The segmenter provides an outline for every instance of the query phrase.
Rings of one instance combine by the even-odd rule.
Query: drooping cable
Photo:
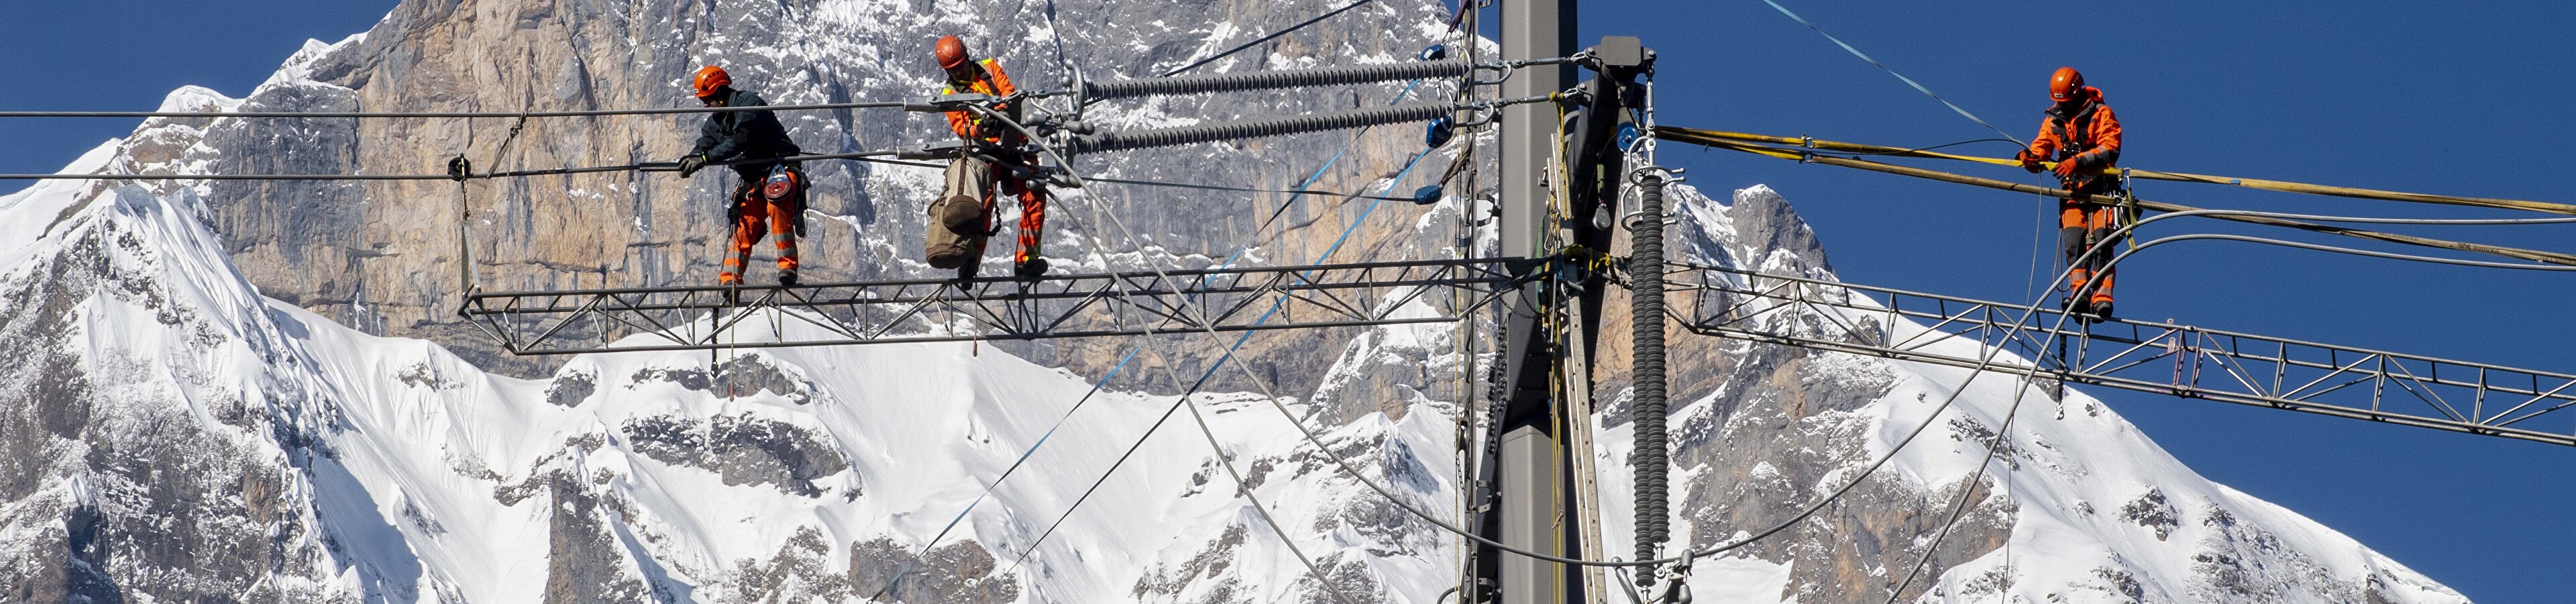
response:
[[[782,111],[903,108],[906,102],[853,102],[847,103],[729,107],[689,107],[593,110],[511,111],[361,111],[297,112],[265,111],[209,112],[119,111],[0,111],[0,118],[234,118],[279,119],[325,118],[376,119],[485,118],[540,118],[686,114],[749,111]]]
[[[1457,60],[1419,61],[1292,70],[1237,72],[1104,82],[1087,82],[1082,95],[1087,102],[1140,96],[1192,94],[1341,85],[1413,79],[1459,77],[1469,72],[1471,65]]]
[[[2066,190],[1815,153],[1806,150],[1774,147],[1675,134],[1658,133],[1665,139],[1789,160],[1860,169],[1898,175],[2060,198],[2076,198],[2107,205],[2133,204],[2141,210],[2168,213],[2191,211],[2200,208],[2142,199],[2124,199],[2101,195],[2077,196]],[[2222,219],[2261,225],[2283,227],[2385,242],[2469,252],[2576,267],[2576,254],[2571,254],[2438,239],[2309,223],[2250,214],[2217,216]]]
[[[171,173],[118,174],[110,173],[64,174],[0,174],[0,180],[198,180],[221,181],[389,181],[468,180],[599,173],[676,171],[676,164],[669,162],[643,162],[621,165],[495,171],[479,173],[452,174],[193,174]],[[897,155],[896,151],[869,151],[855,153],[813,154],[771,158],[754,158],[708,163],[709,167],[756,163],[841,160],[867,161]]]
[[[1209,443],[1214,449],[1220,463],[1226,465],[1230,476],[1236,478],[1237,489],[1271,529],[1325,591],[1342,604],[1356,604],[1331,583],[1328,576],[1323,573],[1276,521],[1274,516],[1253,492],[1251,486],[1232,465],[1232,460],[1213,436],[1191,397],[1221,365],[1221,361],[1209,367],[1199,380],[1178,398],[1173,408],[1169,408],[1115,463],[1062,515],[1026,549],[1022,550],[1013,568],[1020,566],[1031,552],[1085,500],[1123,464],[1179,406],[1190,405],[1193,418],[1199,422],[1203,431],[1209,431]],[[1064,157],[1049,145],[1034,142],[1044,140],[1009,116],[982,106],[969,104],[968,108],[985,113],[988,117],[1022,133],[1046,156],[1053,159],[1078,189],[1083,181]],[[1096,213],[1107,218],[1133,242],[1136,238],[1132,232],[1128,232],[1114,213],[1109,212],[1090,195],[1081,193],[1078,198],[1088,202]],[[1142,348],[1154,352],[1167,378],[1178,381],[1173,358],[1150,345]],[[1106,262],[1112,257],[1095,236],[1079,238],[1093,247],[1093,252]],[[1158,265],[1147,263],[1162,281],[1171,282],[1170,276]],[[1135,294],[1126,288],[1115,288],[1116,294],[1124,300]],[[1147,327],[1145,336],[1149,344],[1155,332]],[[1232,359],[1231,348],[1223,359]],[[1248,340],[1250,332],[1245,332],[1244,339]]]
[[[1449,103],[1410,103],[1393,106],[1298,116],[1145,130],[1098,133],[1077,138],[1070,146],[1074,153],[1090,153],[1170,146],[1399,123],[1427,121],[1455,113],[1457,105]]]
[[[2360,217],[2226,210],[2200,210],[2162,214],[2122,227],[2087,250],[2068,265],[2080,267],[2144,225],[2167,219],[2240,215],[2333,222],[2434,225],[2514,225],[2576,223],[2576,218],[2500,219],[2428,219]],[[2035,378],[2049,351],[2042,350],[2043,359],[2035,359],[2024,372],[2004,421],[1987,445],[1986,456],[1963,487],[1939,531],[1903,579],[1891,591],[1885,604],[1894,604],[1908,585],[1920,574],[1964,514],[1967,503],[1982,482],[1985,471],[2006,440],[2030,381]],[[2259,237],[2225,234],[2185,234],[2156,239],[2115,255],[2102,270],[2106,273],[2123,261],[2143,251],[2163,244],[2196,240],[2217,240],[2256,243],[2380,258],[2477,267],[2568,272],[2576,271],[2576,267],[2498,263],[2411,255],[2346,248]],[[2051,334],[2059,332],[2071,314],[2061,313]],[[2063,278],[2050,286],[2052,292]]]
[[[2359,188],[2275,180],[2162,171],[2139,168],[2107,167],[2101,171],[2105,175],[2135,179],[2227,185],[2282,192],[2372,200],[2495,208],[2569,215],[2576,215],[2576,204],[2526,200],[2432,194]],[[2000,166],[2019,166],[2019,161],[2008,158],[1975,156],[1936,152],[1929,148],[1916,149],[1796,137],[1665,126],[1655,129],[1658,138],[1705,145],[1693,139],[1790,146],[1805,150],[1826,151],[1852,155],[1884,155],[1971,162]],[[2054,162],[2040,162],[2043,168],[2054,168]]]
[[[910,560],[884,585],[867,598],[872,602],[895,588],[914,566],[982,502],[991,496],[1012,474],[1029,460],[1080,409],[1097,395],[1134,357],[1138,349],[1131,349],[1113,367],[1100,378],[1037,439],[989,484],[985,485],[981,493],[961,510],[930,540],[924,543]]]
[[[1159,77],[1172,77],[1195,68],[1315,24],[1342,13],[1374,1],[1375,0],[1358,0],[1352,3],[1299,23],[1210,56],[1162,73]]]

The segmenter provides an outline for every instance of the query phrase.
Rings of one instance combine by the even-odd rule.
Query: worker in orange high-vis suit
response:
[[[2082,75],[2072,67],[2062,67],[2053,73],[2050,84],[2051,105],[2037,137],[2017,158],[2025,169],[2035,173],[2043,169],[2043,162],[2052,162],[2062,188],[2071,191],[2075,197],[2060,200],[2061,248],[2067,262],[2073,264],[2090,246],[2104,242],[2116,228],[2117,206],[2089,201],[2086,196],[2114,194],[2120,182],[2106,171],[2117,164],[2122,147],[2122,129],[2099,89],[2085,85]],[[2106,248],[2069,270],[2066,309],[2102,319],[2112,315],[2114,274],[2109,265],[2113,250]]]
[[[765,234],[775,242],[779,282],[783,285],[796,285],[799,262],[797,239],[802,230],[805,201],[804,175],[795,163],[779,159],[802,154],[771,110],[717,112],[708,114],[693,150],[678,163],[681,176],[688,177],[712,163],[729,163],[741,179],[727,200],[727,221],[732,228],[731,249],[722,262],[719,285],[740,285],[753,249]],[[693,79],[693,93],[706,107],[742,107],[767,106],[766,100],[754,93],[733,88],[728,72],[712,64],[697,71]]]
[[[961,109],[945,113],[952,132],[969,143],[969,152],[950,163],[942,196],[931,204],[927,259],[934,268],[958,268],[961,275],[971,275],[982,254],[984,240],[995,232],[990,220],[996,196],[1016,195],[1021,209],[1014,266],[1016,276],[1033,277],[1044,274],[1048,267],[1040,252],[1047,194],[1042,185],[1025,177],[1036,163],[1023,148],[1028,142],[1023,134],[982,111]],[[939,92],[943,95],[971,93],[1005,97],[1017,91],[996,59],[972,60],[962,40],[952,35],[939,38],[934,45],[934,57],[946,76],[946,84]],[[1021,111],[1015,102],[993,108],[1016,122]]]

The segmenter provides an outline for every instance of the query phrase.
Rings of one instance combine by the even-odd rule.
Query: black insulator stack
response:
[[[1099,133],[1078,138],[1069,146],[1077,153],[1116,151],[1363,127],[1395,123],[1425,121],[1453,114],[1457,107],[1447,103],[1413,103],[1386,107],[1313,115],[1135,131]]]
[[[1631,253],[1627,267],[1632,293],[1634,432],[1634,489],[1637,560],[1656,559],[1658,548],[1669,540],[1668,512],[1667,375],[1664,329],[1665,323],[1663,225],[1665,180],[1660,172],[1648,171],[1637,179],[1640,195],[1639,217],[1631,230]]]
[[[1461,61],[1447,60],[1278,71],[1260,71],[1195,75],[1084,84],[1082,93],[1087,101],[1154,95],[1171,95],[1350,84],[1423,78],[1452,78],[1466,75],[1469,65]]]

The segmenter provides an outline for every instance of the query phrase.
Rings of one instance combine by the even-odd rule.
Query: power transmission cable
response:
[[[1288,533],[1276,521],[1272,513],[1259,500],[1248,483],[1241,480],[1240,473],[1232,467],[1232,461],[1210,432],[1209,439],[1219,461],[1226,466],[1230,475],[1236,478],[1238,490],[1290,551],[1316,580],[1320,588],[1344,604],[1355,604],[1330,583],[1329,578],[1319,570]],[[1035,142],[1043,139],[1006,114],[978,104],[967,104],[970,110],[980,112],[1022,134],[1045,156],[1054,160],[1075,188],[1081,188],[1084,181],[1073,169],[1070,163],[1050,145]],[[1172,413],[1168,408],[1161,418],[1140,437],[1084,495],[1084,499],[1111,475],[1119,465],[1148,439]],[[1122,231],[1127,231],[1115,214],[1099,204],[1092,195],[1082,194],[1077,197],[1090,203],[1095,212],[1107,218]],[[1157,348],[1148,345],[1145,349],[1155,353],[1166,376],[1177,383],[1178,377],[1172,368],[1174,360]],[[1199,419],[1203,431],[1207,429],[1190,396],[1193,392],[1179,396],[1175,406],[1191,405],[1193,419]],[[1080,238],[1091,245],[1095,253],[1105,262],[1112,257],[1095,237]],[[1047,535],[1043,534],[1021,553],[1019,559],[1024,562],[1027,554],[1043,542]],[[1156,264],[1147,263],[1162,281],[1171,282],[1171,277]],[[1192,386],[1192,391],[1203,385],[1207,377],[1212,376],[1217,367],[1211,366],[1198,383]],[[1083,500],[1078,499],[1055,523],[1060,525]],[[1132,298],[1133,293],[1124,288],[1117,288],[1117,294],[1123,299]],[[1148,344],[1155,333],[1148,327],[1145,333]],[[1130,241],[1135,242],[1136,238],[1132,232],[1126,232]],[[1230,359],[1232,355],[1230,350],[1224,357]],[[1046,534],[1052,534],[1052,525]]]
[[[198,174],[164,173],[121,174],[105,173],[69,174],[0,174],[0,180],[202,180],[225,181],[400,181],[469,180],[618,172],[676,171],[676,164],[669,162],[644,162],[621,165],[519,170],[461,174]],[[755,158],[708,163],[709,167],[758,163],[845,160],[867,161],[897,155],[895,151],[867,151],[867,152],[801,155],[773,158]]]
[[[1210,432],[1210,445],[1216,448],[1221,462],[1227,465],[1229,473],[1238,479],[1238,487],[1265,521],[1282,540],[1283,544],[1290,549],[1316,578],[1320,585],[1332,593],[1335,598],[1348,602],[1348,598],[1332,587],[1320,570],[1313,566],[1312,561],[1295,544],[1293,539],[1276,523],[1275,519],[1252,493],[1247,483],[1241,482],[1239,472],[1233,469],[1231,459],[1227,458],[1221,446],[1214,439]],[[1095,197],[1086,194],[1079,197],[1091,205],[1094,212],[1107,219],[1110,225],[1131,243],[1142,247],[1143,243],[1136,233],[1125,225],[1114,212],[1109,211],[1098,203]],[[1250,338],[1248,332],[1237,339],[1233,346],[1227,347],[1223,355],[1212,364],[1208,370],[1192,388],[1192,393],[1227,362],[1234,358],[1234,351]],[[1031,140],[1040,140],[1016,122],[1001,114],[979,106],[970,106],[1029,136]],[[1398,184],[1405,173],[1409,173],[1411,169],[1428,151],[1414,155],[1405,168],[1387,185],[1389,189]],[[1325,253],[1329,255],[1333,250],[1338,248],[1362,222],[1355,220]],[[1199,419],[1203,431],[1209,430],[1194,403],[1185,394],[1178,404],[1191,405],[1194,419]],[[1096,238],[1082,239],[1094,247],[1094,253],[1105,259],[1112,257]],[[1040,144],[1039,149],[1052,157],[1069,172],[1071,168],[1049,147]],[[1159,278],[1168,281],[1170,276],[1158,264],[1149,263],[1145,266],[1154,270]],[[1284,410],[1284,406],[1277,402],[1275,395],[1271,393],[1267,385],[1256,381],[1256,385],[1261,386],[1264,395],[1271,398],[1271,402]],[[1166,374],[1172,373],[1168,355],[1163,354],[1159,349],[1153,349],[1158,357],[1166,359],[1161,365]],[[1280,309],[1284,304],[1284,300],[1273,304],[1272,308],[1262,316],[1263,320]],[[1110,472],[1114,472],[1117,464],[1113,464],[1109,471],[1104,473],[1100,481],[1105,481]],[[1222,344],[1222,338],[1212,330],[1204,332],[1213,337],[1218,338],[1218,343]],[[1250,375],[1249,369],[1238,363],[1236,367]],[[1117,294],[1123,297],[1133,294],[1121,289]],[[1369,207],[1372,211],[1378,202],[1372,202]],[[1158,427],[1163,420],[1159,418],[1154,427]],[[1168,418],[1171,411],[1167,410],[1163,418]],[[1137,446],[1141,446],[1143,440],[1140,436]],[[1152,428],[1148,429],[1147,437],[1151,434]],[[1026,549],[1020,558],[1025,559]],[[1033,543],[1030,549],[1033,550],[1037,544]],[[1063,516],[1056,522],[1061,524]],[[1096,489],[1099,481],[1091,488]],[[1171,377],[1177,382],[1177,375]],[[1052,534],[1052,526],[1047,533]],[[1042,534],[1039,542],[1046,536]],[[1090,492],[1086,491],[1085,500]],[[1123,463],[1124,455],[1119,462]],[[1132,454],[1134,447],[1128,452]],[[1069,516],[1071,509],[1065,514]]]
[[[1898,72],[1835,36],[1823,30],[1774,0],[1761,0],[1780,13],[1819,34],[1851,54],[1879,68],[1913,88],[1946,106],[1958,114],[2008,139],[2012,139],[2012,135],[2003,131],[1961,107],[1947,100],[1920,83]]]
[[[2252,178],[2174,172],[2124,167],[2105,167],[2099,173],[2123,178],[2238,186],[2271,191],[2373,200],[2496,208],[2576,216],[2576,204],[2526,200],[2418,193]],[[1986,157],[1935,152],[1928,150],[1795,137],[1675,127],[1659,127],[1654,134],[1659,138],[1706,145],[1711,140],[1731,142],[1794,146],[1804,150],[1824,151],[1860,155],[1888,155],[1970,162],[2017,168],[2021,162],[2010,158]],[[2039,162],[2043,168],[2054,168],[2054,162]]]
[[[2068,264],[2080,267],[2144,225],[2164,219],[2240,215],[2333,222],[2426,225],[2517,225],[2576,223],[2576,218],[2492,219],[2431,219],[2360,217],[2225,210],[2203,210],[2162,214],[2122,227]],[[1986,456],[1963,487],[1941,528],[1902,581],[1891,592],[1885,604],[1893,604],[1929,562],[1963,515],[1967,504],[2007,437],[2029,384],[2050,353],[2042,349],[2040,358],[2031,361],[2003,422],[1987,446]],[[2478,267],[2554,271],[2576,271],[2576,267],[2500,263],[2398,254],[2321,245],[2260,237],[2223,234],[2186,234],[2156,239],[2114,256],[2102,270],[2106,273],[2119,263],[2147,249],[2169,243],[2196,240],[2239,241],[2381,258]],[[2072,313],[2061,313],[2049,339],[2054,339]],[[2051,285],[2051,292],[2064,280],[2063,275]],[[2008,490],[2011,478],[2003,478]]]
[[[1186,406],[1191,410],[1193,419],[1198,421],[1218,459],[1235,481],[1238,493],[1244,496],[1265,523],[1317,581],[1320,587],[1337,600],[1347,604],[1355,604],[1333,587],[1329,580],[1276,521],[1274,516],[1258,498],[1249,484],[1233,466],[1229,455],[1214,437],[1192,399],[1220,367],[1224,360],[1232,358],[1230,353],[1210,366],[1202,376],[1177,398],[1176,402],[1123,453],[1055,522],[1020,554],[1012,570],[1018,568],[1032,552],[1102,484],[1179,408]],[[1139,348],[1154,351],[1167,379],[1179,380],[1172,368],[1173,358],[1150,345]],[[1105,260],[1111,256],[1105,248],[1101,248],[1096,238],[1083,238],[1095,248],[1094,252]],[[1134,295],[1125,288],[1119,288],[1116,293],[1123,299]],[[1107,216],[1106,210],[1094,202],[1092,209]],[[1155,266],[1159,278],[1169,281],[1170,277]],[[1145,336],[1149,339],[1155,335],[1149,327]],[[1087,200],[1092,198],[1086,194],[1082,198]]]
[[[1281,539],[1283,543],[1306,565],[1310,573],[1314,575],[1321,586],[1331,592],[1336,599],[1348,602],[1348,598],[1332,587],[1320,570],[1313,566],[1312,561],[1295,544],[1293,540],[1284,529],[1277,525],[1276,521],[1254,494],[1236,469],[1218,441],[1214,439],[1211,428],[1206,424],[1203,416],[1197,408],[1195,402],[1188,399],[1186,393],[1181,402],[1190,406],[1194,420],[1198,422],[1202,431],[1208,438],[1211,447],[1215,449],[1230,475],[1235,478],[1241,491],[1263,519]],[[1362,215],[1349,224],[1330,247],[1318,256],[1318,261],[1326,257],[1346,242],[1351,234],[1357,229],[1382,201],[1390,199],[1408,201],[1412,199],[1375,196],[1375,200],[1363,210]],[[1222,357],[1216,360],[1192,387],[1190,393],[1194,393],[1210,379],[1216,371],[1233,358],[1233,353],[1248,341],[1251,334],[1247,332],[1239,337],[1232,345],[1227,347]],[[1093,211],[1105,217],[1132,243],[1142,245],[1136,234],[1125,226],[1114,213],[1099,205],[1093,196],[1083,195],[1082,199],[1092,204]],[[1386,188],[1390,190],[1402,181],[1403,177],[1416,166],[1421,158],[1427,155],[1432,150],[1426,150],[1413,156],[1395,176],[1389,179]],[[1092,237],[1084,240],[1094,246],[1094,253],[1105,259],[1110,256],[1107,250],[1100,247],[1100,242]],[[1283,308],[1284,304],[1275,302],[1256,322],[1266,322],[1268,318]],[[1168,361],[1169,357],[1157,349],[1155,354],[1167,360],[1161,365],[1167,374],[1171,373],[1172,364]],[[1147,266],[1155,271],[1159,277],[1168,280],[1169,276],[1163,272],[1159,265],[1148,263]],[[1118,295],[1129,296],[1129,292],[1121,290]],[[1239,363],[1235,365],[1240,369],[1245,367]],[[1215,336],[1215,332],[1209,331],[1210,336]],[[1176,383],[1178,376],[1171,376]],[[1412,87],[1408,85],[1406,92],[1410,91]],[[1116,464],[1109,471],[1114,472]],[[1228,263],[1232,262],[1234,258],[1229,258]],[[1108,473],[1104,472],[1103,481]],[[1265,386],[1265,395],[1269,394]]]
[[[1099,182],[1143,186],[1254,193],[1325,196],[1352,199],[1366,199],[1392,201],[1419,201],[1409,197],[1375,196],[1354,193],[1319,190],[1305,188],[1321,177],[1317,175],[1303,182],[1297,188],[1283,189],[1271,189],[1136,179],[1126,179],[1091,176],[1085,178],[1085,182]],[[945,169],[944,165],[916,161],[884,159],[879,156],[845,158],[857,161],[890,165],[938,169]]]
[[[688,107],[628,109],[531,111],[344,111],[306,112],[256,111],[224,112],[106,111],[0,111],[0,118],[242,118],[265,119],[338,118],[370,119],[490,118],[536,118],[690,114],[750,111],[782,111],[903,108],[908,102],[869,102],[729,107]]]
[[[2200,208],[2143,199],[2093,195],[2080,196],[2066,190],[1815,153],[1802,149],[1782,148],[1712,139],[1684,133],[1671,135],[1666,139],[1806,163],[1816,163],[2058,198],[2078,198],[2105,205],[2132,205],[2143,210],[2165,213],[2195,210]],[[2451,241],[2400,234],[2308,223],[2248,214],[2215,217],[2246,223],[2283,227],[2385,242],[2469,252],[2576,267],[2576,254],[2525,249],[2485,244]]]
[[[1986,138],[1966,140],[1923,147],[1874,151],[1853,151],[1848,153],[1861,156],[1874,155],[1905,155],[1914,154],[1946,148],[1986,142],[1998,142],[2020,146],[2025,143],[2010,138]]]
[[[1315,24],[1350,10],[1374,1],[1375,0],[1358,0],[1354,2],[1284,29],[1274,32],[1221,52],[1160,74],[1160,78],[1175,76],[1211,62]]]
[[[2002,347],[1990,347],[1967,377],[1948,397],[1889,450],[1840,487],[1787,520],[1746,538],[1677,556],[1653,560],[1629,561],[1604,561],[1576,559],[1523,550],[1466,531],[1426,513],[1394,495],[1391,490],[1367,478],[1323,443],[1319,437],[1271,394],[1259,376],[1238,365],[1252,383],[1264,388],[1264,394],[1309,442],[1324,450],[1338,468],[1406,512],[1448,531],[1512,554],[1556,563],[1595,566],[1638,566],[1659,565],[1715,555],[1754,543],[1794,526],[1852,490],[1917,438],[1943,413],[1976,378],[1984,374]],[[2547,224],[2563,222],[2567,219],[2410,219],[2343,217],[2218,210],[2205,210],[2186,215],[2179,211],[2155,217],[2236,214],[2270,218],[2296,218],[2371,223],[2426,224]],[[2576,267],[2563,267],[2460,260],[2338,248],[2293,242],[2279,242],[2292,247],[2343,252],[2375,257],[2481,267],[2576,271]],[[2003,337],[2007,342],[2029,326],[2046,296],[2037,296],[2026,306],[2023,316]],[[2173,240],[2209,239],[2269,241],[2264,239],[2229,235],[2185,235],[2167,238]],[[2047,290],[2053,293],[2071,271],[2062,271]],[[2051,328],[2052,338],[2061,334],[2065,315],[2060,314],[2059,323]]]

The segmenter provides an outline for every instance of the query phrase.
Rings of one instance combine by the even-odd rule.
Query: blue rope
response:
[[[2006,133],[1961,107],[1952,103],[1918,82],[1896,71],[1840,39],[1825,31],[1773,0],[1761,0],[1782,14],[1823,36],[1851,54],[1885,71],[1911,87],[1948,107],[1958,114],[2007,138],[2014,138],[2012,134]]]
[[[1255,332],[1248,330],[1240,334],[1236,342],[1229,346],[1221,356],[1203,371],[1201,375],[1182,393],[1176,399],[1174,405],[1167,409],[1156,423],[1148,429],[1145,436],[1149,437],[1155,430],[1187,401],[1188,397],[1196,394],[1212,379],[1214,374],[1223,367]],[[1391,191],[1409,174],[1422,158],[1428,155],[1432,150],[1427,149],[1414,155],[1397,174],[1380,192],[1379,199],[1373,199],[1370,205],[1366,207],[1358,218],[1342,232],[1333,245],[1316,258],[1320,260],[1337,250],[1377,207],[1386,193]],[[1283,203],[1283,207],[1306,194],[1301,191],[1316,182],[1352,148],[1357,144],[1359,135],[1355,134],[1353,139],[1297,187],[1301,192],[1292,194],[1288,201]],[[1136,443],[1112,465],[1110,469],[1102,474],[1098,480],[1072,504],[1077,507],[1089,497],[1131,455],[1142,445],[1145,437],[1140,437]],[[1257,326],[1264,324],[1282,308],[1286,299],[1284,295],[1278,299],[1255,320],[1252,325]],[[1415,89],[1422,80],[1416,79],[1406,85],[1390,104],[1400,102]],[[1230,267],[1252,247],[1248,245],[1232,253],[1219,267]],[[1008,572],[1014,571],[1025,562],[1028,553],[1033,551],[1038,544],[1033,542],[1027,549],[1023,549]],[[1123,367],[1142,347],[1130,349],[1125,358],[1121,360],[1119,367]],[[1051,525],[1039,538],[1040,542],[1053,532],[1055,525]],[[1070,515],[1072,509],[1068,508],[1064,515],[1059,516],[1055,524],[1059,524]],[[1301,281],[1306,279],[1306,273],[1300,272],[1298,277]],[[1203,275],[1199,280],[1201,284],[1205,283],[1208,277]],[[952,519],[950,526],[955,525],[959,520]],[[908,562],[905,568],[909,569],[912,563]],[[1365,134],[1367,129],[1363,128],[1360,134]],[[899,572],[897,576],[898,581],[903,574]],[[970,503],[968,510],[972,509],[974,504]],[[1038,444],[1045,442],[1043,436]],[[981,501],[983,497],[978,497],[977,502]],[[1110,375],[1116,374],[1114,368]],[[934,536],[933,543],[939,539]],[[888,589],[894,585],[889,582]],[[1051,427],[1049,434],[1054,433]],[[1104,376],[1103,383],[1108,379]],[[1095,385],[1094,392],[1099,388]],[[991,493],[988,486],[987,494]],[[960,519],[965,515],[961,512]],[[880,590],[880,595],[886,590]],[[915,561],[920,558],[917,554]]]
[[[921,548],[914,558],[908,561],[888,583],[868,599],[873,601],[894,588],[922,557],[996,490],[999,485],[1021,466],[1065,424],[1071,415],[1089,401],[1134,358],[1141,347],[1129,351],[1103,378],[1093,384],[1090,390],[1070,408],[1038,439],[1033,443],[1002,473],[990,484],[985,486],[982,493],[948,522],[938,534]]]

